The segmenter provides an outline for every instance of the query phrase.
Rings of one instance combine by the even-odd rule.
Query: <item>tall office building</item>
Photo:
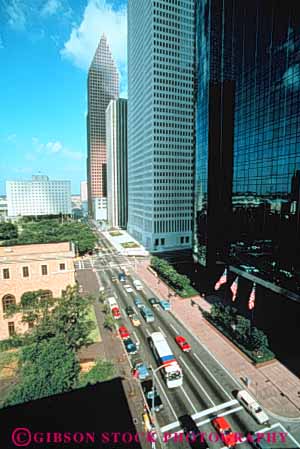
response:
[[[87,162],[88,197],[89,207],[89,212],[94,218],[105,219],[106,215],[106,139],[105,112],[108,105],[111,100],[119,97],[119,77],[117,68],[113,58],[105,35],[103,34],[101,38],[90,67],[88,75],[88,104],[87,127],[87,147],[88,151]]]
[[[127,163],[127,99],[121,99],[115,100],[111,100],[106,111],[106,134],[107,156],[107,208],[108,222],[109,226],[126,229],[127,225],[128,207],[128,178],[127,174],[128,170]]]
[[[175,1],[159,0],[152,2],[148,0],[128,0],[128,231],[149,250],[155,252],[191,248],[192,240],[193,196],[194,119],[194,0]]]
[[[299,292],[300,286],[300,125],[300,67],[299,63],[300,25],[300,10],[289,0],[257,0],[236,2],[232,0],[197,0],[196,5],[196,55],[197,87],[196,122],[196,211],[194,253],[198,261],[208,268],[220,261],[253,273],[257,276]]]
[[[8,217],[29,216],[71,214],[72,209],[71,202],[71,181],[65,181],[49,180],[48,176],[37,175],[32,177],[32,180],[28,180],[6,181],[6,191],[8,207]]]

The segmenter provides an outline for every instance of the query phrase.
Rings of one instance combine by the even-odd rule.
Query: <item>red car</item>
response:
[[[176,336],[175,339],[176,342],[183,352],[189,352],[191,351],[191,347],[189,343],[188,344],[186,340],[183,336],[179,335],[180,336]]]
[[[126,339],[130,338],[130,335],[126,327],[125,326],[121,326],[120,328],[119,326],[119,332],[122,339],[122,340],[126,340]]]
[[[235,447],[237,442],[235,434],[233,433],[231,428],[229,424],[224,417],[218,417],[214,419],[213,418],[212,423],[213,425],[218,432],[222,438],[223,441],[228,448],[233,448]]]

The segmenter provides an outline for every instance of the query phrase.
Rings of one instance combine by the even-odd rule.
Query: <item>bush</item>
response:
[[[251,321],[240,315],[237,315],[237,310],[229,305],[225,306],[220,303],[212,304],[211,313],[203,312],[203,316],[210,322],[255,362],[260,362],[270,360],[272,360],[275,356],[269,348],[269,343],[267,337],[264,332],[251,325]]]
[[[151,266],[160,276],[163,279],[182,297],[187,297],[196,295],[198,292],[190,286],[190,280],[187,276],[179,274],[169,263],[164,260],[155,256],[151,258]]]

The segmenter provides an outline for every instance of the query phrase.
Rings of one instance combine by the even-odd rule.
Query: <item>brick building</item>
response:
[[[75,273],[74,264],[75,252],[74,245],[69,242],[62,242],[60,243],[36,244],[10,246],[12,247],[0,247],[0,340],[5,339],[14,334],[23,332],[28,329],[28,324],[22,323],[20,315],[16,314],[8,319],[4,319],[5,311],[10,304],[18,304],[23,293],[31,291],[43,290],[50,295],[54,297],[60,297],[67,285],[75,285]]]

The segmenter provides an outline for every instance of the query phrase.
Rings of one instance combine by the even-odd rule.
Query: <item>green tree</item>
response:
[[[0,223],[0,240],[5,240],[16,239],[18,236],[18,231],[17,226],[12,223],[8,222],[6,223]]]
[[[112,331],[114,331],[116,328],[116,324],[114,319],[111,314],[108,314],[105,319],[103,325],[104,323],[104,327],[110,329]]]
[[[260,330],[255,327],[253,327],[251,333],[250,339],[250,343],[252,350],[264,352],[265,349],[269,348],[269,344],[268,339],[264,332]]]
[[[5,402],[5,406],[28,401],[68,391],[74,388],[78,382],[80,367],[74,352],[67,346],[62,336],[57,336],[22,349],[20,360],[20,376],[21,382],[13,390]]]
[[[236,318],[236,321],[235,334],[238,340],[243,344],[249,344],[250,335],[251,331],[251,321],[242,316],[238,315]]]

